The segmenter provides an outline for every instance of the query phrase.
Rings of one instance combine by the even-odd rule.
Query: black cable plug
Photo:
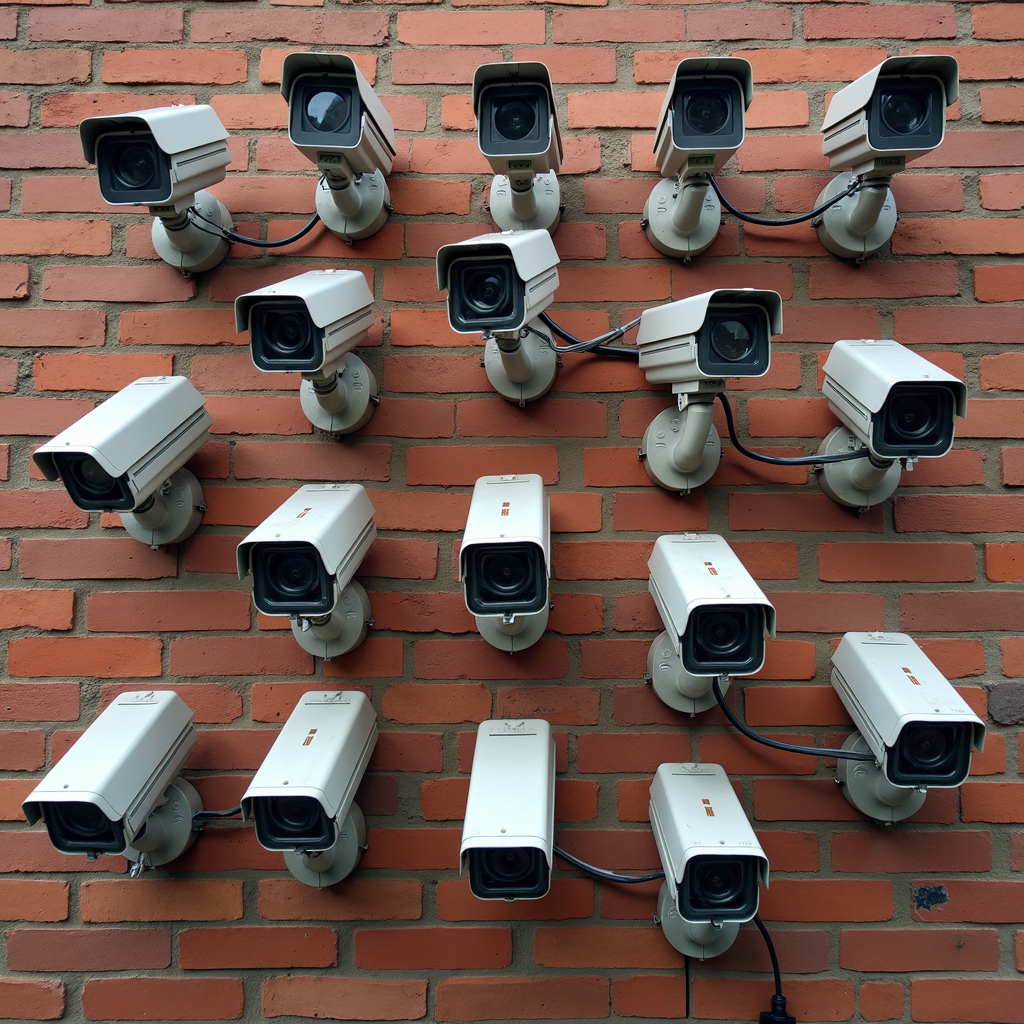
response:
[[[773,994],[771,998],[772,1009],[769,1011],[761,1011],[759,1019],[759,1024],[796,1024],[796,1018],[786,1012],[787,1000],[785,996],[778,994]]]

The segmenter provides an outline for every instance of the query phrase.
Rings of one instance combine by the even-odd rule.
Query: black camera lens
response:
[[[969,722],[920,722],[907,725],[901,730],[895,746],[887,758],[887,774],[889,781],[897,785],[934,785],[957,786],[965,780],[969,772],[972,728]]]
[[[707,605],[695,609],[689,620],[683,637],[682,658],[684,669],[695,675],[715,675],[723,673],[741,675],[757,672],[764,660],[764,609],[758,605]]]
[[[929,108],[925,95],[916,91],[897,90],[892,92],[883,93],[881,97],[880,110],[881,118],[886,127],[894,134],[907,135],[919,132],[924,126],[928,116]]]
[[[735,362],[748,357],[754,347],[754,340],[748,324],[739,319],[720,319],[712,324],[710,332],[710,342],[712,350],[718,358],[724,361]]]
[[[750,857],[723,857],[711,855],[700,855],[691,859],[686,865],[684,881],[680,891],[682,916],[687,920],[705,921],[717,918],[744,919],[755,914],[757,906],[757,860]]]
[[[884,457],[903,457],[913,455],[942,455],[952,446],[954,430],[954,400],[951,388],[912,382],[896,385],[891,389],[881,412],[874,421],[872,443],[877,453]]]
[[[298,77],[292,88],[289,103],[288,131],[291,142],[300,146],[323,146],[328,152],[316,154],[315,160],[328,160],[335,149],[351,149],[358,145],[362,128],[362,108],[355,76],[335,73],[311,73]],[[344,154],[335,153],[339,163]]]
[[[516,85],[490,85],[485,87],[480,96],[478,116],[478,139],[481,150],[486,156],[538,156],[547,150],[551,141],[549,132],[550,106],[547,89],[539,83],[521,83]]]
[[[333,604],[333,584],[319,553],[311,543],[297,542],[293,543],[258,543],[252,546],[252,564],[254,579],[254,602],[261,612],[272,615],[293,614],[313,615],[330,613]]]
[[[66,853],[120,853],[125,847],[124,837],[118,822],[111,821],[97,805],[86,802],[54,802],[44,804],[44,817],[50,839],[55,848]]]
[[[935,76],[896,76],[879,76],[867,110],[868,144],[875,149],[900,151],[923,150],[934,148],[942,141],[944,130],[945,91],[941,81]]]
[[[550,870],[542,850],[532,847],[486,848],[470,849],[468,858],[471,891],[479,898],[539,898],[548,891]]]
[[[688,133],[696,135],[710,135],[721,131],[729,121],[730,107],[728,95],[715,91],[701,91],[686,98],[684,105],[684,116]]]
[[[704,322],[697,334],[697,347],[698,365],[702,372],[710,375],[733,376],[759,376],[767,372],[770,361],[770,328],[767,313],[763,307],[754,304],[721,302],[709,305]]]
[[[322,850],[331,846],[335,838],[334,825],[317,799],[306,796],[289,796],[285,797],[262,797],[253,799],[253,811],[258,840],[266,849],[299,849]]]
[[[723,609],[701,617],[698,627],[697,643],[710,657],[727,658],[735,655],[745,641],[746,615]]]
[[[515,329],[521,325],[525,312],[525,295],[511,256],[501,256],[490,259],[467,257],[454,260],[449,271],[449,319],[454,329],[465,331],[491,331]]]
[[[313,323],[305,303],[300,300],[255,303],[250,312],[250,338],[253,360],[258,369],[282,371],[308,371],[318,369],[323,361],[323,331]]]
[[[129,143],[116,149],[113,159],[112,172],[118,183],[126,190],[148,188],[156,179],[158,171],[152,144]]]
[[[164,203],[171,196],[170,157],[161,150],[152,134],[144,131],[127,131],[100,136],[96,144],[96,160],[101,194],[106,201],[116,204]]]
[[[81,453],[56,453],[53,457],[55,467],[68,492],[70,498],[77,507],[89,511],[131,511],[136,505],[125,477],[112,477],[92,456]]]
[[[306,100],[306,116],[312,127],[321,132],[330,133],[346,129],[351,109],[348,95],[330,90],[310,90]]]
[[[465,576],[467,605],[473,614],[503,614],[507,612],[532,613],[542,610],[547,599],[546,574],[543,552],[538,544],[522,543],[521,544],[475,545],[469,549]]]
[[[516,141],[524,139],[533,131],[537,121],[537,113],[535,105],[523,101],[519,99],[510,99],[496,106],[494,113],[494,123],[497,130],[505,139]]]
[[[511,283],[506,268],[488,269],[486,268],[468,273],[465,278],[465,300],[467,305],[480,316],[484,316],[497,314],[502,315],[506,314],[511,305],[510,299]]]

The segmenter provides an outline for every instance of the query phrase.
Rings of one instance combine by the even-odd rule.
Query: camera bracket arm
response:
[[[897,220],[896,204],[889,186],[892,175],[865,174],[855,177],[848,174],[839,174],[817,196],[815,207],[832,202],[819,217],[812,221],[822,245],[835,255],[860,261],[878,251],[891,237]],[[851,195],[850,188],[855,184],[859,186]]]

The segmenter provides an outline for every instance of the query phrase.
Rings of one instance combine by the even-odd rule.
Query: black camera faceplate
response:
[[[252,808],[258,842],[265,848],[276,850],[326,850],[335,843],[335,825],[316,798],[308,796],[277,796],[273,797],[253,797]]]
[[[686,921],[705,922],[717,919],[739,921],[748,920],[756,914],[758,903],[758,878],[760,863],[757,857],[738,855],[724,856],[700,854],[687,861],[682,883],[678,886],[679,912]]]
[[[54,801],[43,803],[43,813],[48,834],[52,845],[61,852],[69,854],[120,854],[125,848],[124,835],[120,821],[111,821],[97,805],[87,801]]]
[[[473,896],[483,899],[541,898],[547,893],[550,882],[550,868],[543,851],[536,847],[491,847],[469,849],[468,862],[470,886]]]
[[[166,202],[172,194],[171,157],[160,149],[152,132],[146,129],[130,130],[102,134],[96,142],[95,156],[101,195],[106,202],[113,204],[160,204]]]
[[[753,674],[762,666],[765,655],[765,611],[762,605],[727,604],[723,605],[704,605],[695,609],[688,620],[682,642],[681,658],[684,669],[692,675],[700,676]]]
[[[670,109],[672,140],[677,148],[685,150],[718,150],[739,148],[744,138],[744,99],[739,80],[724,76],[708,76],[699,78],[677,78]]]
[[[758,377],[767,372],[770,362],[770,324],[767,311],[762,306],[751,303],[712,303],[708,307],[704,321],[696,336],[698,366],[701,372],[710,376]]]
[[[871,435],[872,447],[878,456],[889,458],[941,456],[949,450],[954,439],[955,398],[951,387],[923,382],[906,382],[892,386],[882,408],[873,418]]]
[[[313,73],[299,76],[292,87],[289,102],[289,137],[293,144],[301,146],[322,146],[329,149],[353,149],[358,146],[361,137],[363,111],[356,76],[334,73]]]
[[[541,85],[534,82],[511,85],[491,85],[483,89],[479,100],[478,133],[479,145],[485,156],[531,156],[545,153],[550,145],[550,107],[548,91]]]
[[[305,302],[300,299],[261,300],[253,304],[249,311],[250,348],[254,364],[260,370],[275,372],[314,372],[322,366],[324,359],[324,331],[312,321]]]
[[[548,601],[546,568],[543,550],[537,543],[518,543],[474,544],[468,550],[464,575],[467,607],[474,615],[530,614],[542,611]]]
[[[963,783],[969,774],[973,736],[973,725],[969,722],[933,722],[922,721],[909,723],[902,728],[893,747],[888,749],[886,759],[886,778],[896,786],[932,786],[955,787]]]
[[[521,326],[525,317],[525,288],[517,272],[513,258],[508,255],[458,257],[451,262],[448,278],[448,305],[450,322],[454,329],[468,332],[513,330]]]
[[[53,453],[53,463],[73,503],[84,511],[131,512],[137,504],[127,482],[127,474],[112,478],[93,456],[80,452]]]
[[[936,148],[943,140],[945,116],[945,95],[943,85],[937,77],[919,76],[882,75],[878,77],[872,96],[867,106],[868,142],[872,149],[904,151]]]
[[[259,542],[252,546],[251,561],[254,584],[253,589],[254,603],[258,610],[269,615],[292,615],[316,616],[329,614],[334,604],[334,581],[315,546],[307,542]]]

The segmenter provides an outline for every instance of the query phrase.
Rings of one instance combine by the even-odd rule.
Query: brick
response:
[[[256,40],[303,42],[348,46],[380,46],[388,40],[387,15],[373,12],[340,12],[260,11],[197,11],[191,25],[191,37],[194,42],[242,42]]]
[[[896,4],[887,4],[870,7],[854,7],[847,9],[840,7],[806,8],[804,16],[804,39],[871,39],[879,37],[910,39],[955,38],[957,34],[955,10],[953,3],[928,4],[922,3],[909,8]]]
[[[575,686],[571,688],[559,687],[519,687],[498,689],[495,715],[500,718],[536,717],[543,718],[554,724],[579,725],[595,725],[598,721],[600,698],[598,689]]]
[[[1018,522],[1017,495],[998,495],[928,496],[896,497],[894,505],[894,514],[897,532],[945,531],[955,533],[999,532],[1012,531],[1018,527],[1008,524]]]
[[[69,888],[67,881],[0,879],[0,920],[7,921],[54,922],[66,920],[68,916]]]
[[[506,654],[492,647],[484,641],[468,640],[420,640],[414,645],[414,672],[418,679],[545,679],[562,678],[568,670],[568,651],[566,642],[555,640],[542,640],[526,651],[519,652],[513,663]]]
[[[141,109],[178,104],[190,105],[196,101],[193,96],[175,93],[146,94],[125,92],[96,92],[92,93],[48,93],[41,98],[40,122],[43,127],[76,128],[81,120],[89,116],[118,114]],[[38,10],[32,14],[42,14]]]
[[[1008,266],[987,266],[974,268],[975,297],[981,302],[1001,302],[1024,298],[1024,265],[1010,265]]]
[[[1014,3],[996,3],[972,8],[971,18],[974,39],[1012,40],[1020,38],[1024,31],[1024,22],[1021,11]]]
[[[7,127],[27,127],[29,120],[30,102],[28,93],[0,91],[0,125]]]
[[[176,548],[153,550],[130,538],[87,538],[38,540],[27,538],[19,542],[19,574],[25,579],[153,579],[176,575]]]
[[[56,266],[43,269],[43,300],[55,301],[159,302],[184,301],[195,297],[196,283],[185,278],[170,266],[148,267],[123,267],[113,277],[105,267]]]
[[[268,920],[339,921],[418,920],[421,915],[421,882],[414,879],[350,878],[344,886],[316,890],[292,879],[260,879],[258,893],[258,909],[261,917]]]
[[[0,47],[0,83],[40,85],[89,82],[91,74],[91,55],[87,50],[46,48],[30,49],[13,49]]]
[[[447,977],[438,982],[435,991],[435,1019],[439,1021],[469,1021],[519,1019],[603,1019],[609,1015],[609,983],[607,977],[568,977],[530,978],[482,977],[465,978]]]
[[[181,337],[188,337],[191,344],[216,345],[247,345],[246,335],[235,333],[232,310],[210,310],[154,309],[124,312],[119,316],[119,342],[123,345],[162,345],[178,344]]]
[[[46,759],[45,748],[45,734],[40,730],[18,730],[4,730],[3,739],[3,748],[0,752],[0,769],[14,771],[30,771],[43,767]]]
[[[863,982],[860,987],[859,996],[861,1014],[865,1021],[881,1021],[896,1020],[903,1016],[906,992],[903,983],[873,982]]]
[[[161,675],[161,641],[154,639],[123,637],[25,637],[8,643],[8,671],[13,676],[27,677],[44,676],[93,676],[103,678],[152,677]]]
[[[6,940],[9,969],[20,971],[74,972],[112,971],[167,968],[171,961],[171,937],[169,929],[144,929],[138,928],[42,929],[20,928],[7,933]]]
[[[77,354],[52,353],[33,360],[33,388],[39,391],[92,391],[113,392],[121,389],[140,377],[169,375],[173,373],[173,357],[168,354]]]
[[[82,993],[83,1012],[88,1019],[122,1019],[127,1006],[159,1006],[161,1015],[168,1020],[207,1020],[236,1019],[241,1018],[244,1000],[241,980],[232,978],[120,978],[90,979],[86,981]]]
[[[534,933],[534,960],[539,965],[557,968],[589,968],[612,967],[616,968],[681,969],[683,965],[682,955],[665,942],[658,930],[647,928],[642,929],[603,926],[584,928],[537,928]]]
[[[22,627],[32,627],[44,630],[67,630],[72,628],[74,591],[47,589],[43,590],[10,590],[0,591],[0,629],[16,629]]]
[[[1014,174],[993,174],[980,176],[980,195],[983,208],[998,210],[1012,210],[1021,208],[1024,204],[1024,175]]]
[[[850,532],[882,533],[881,509],[877,506],[866,513],[858,515],[856,511],[837,505],[823,494],[757,494],[735,493],[729,495],[729,525],[732,530],[769,530],[778,529],[795,531]]]
[[[4,264],[0,269],[0,298],[7,299],[23,299],[28,297],[30,293],[30,272],[28,264]]]
[[[410,485],[472,485],[479,476],[490,474],[539,473],[547,484],[557,483],[559,475],[558,449],[553,446],[515,446],[444,447],[417,446],[409,449],[406,455],[406,483]]]
[[[10,528],[23,526],[32,528],[53,527],[68,529],[83,529],[88,525],[89,515],[73,506],[65,491],[61,488],[48,490],[10,490],[0,493],[0,527]]]
[[[1024,580],[1024,545],[1017,543],[1007,543],[1003,544],[988,544],[984,546],[986,573],[988,579],[998,582],[1006,582]]]
[[[1021,59],[1024,54],[1024,46],[939,46],[931,45],[919,51],[931,54],[947,54],[955,57],[959,63],[961,81],[982,81],[1018,78],[1022,76],[1022,68]]]
[[[104,52],[102,64],[102,82],[114,84],[214,84],[219,85],[245,82],[247,75],[247,56],[242,50],[192,49],[166,49],[150,50],[134,48],[129,50]]]
[[[902,218],[893,234],[892,247],[893,254],[924,255],[936,253],[979,254],[992,253],[1018,255],[1024,252],[1024,245],[1018,235],[1019,222],[1009,218],[986,218],[974,220],[960,217],[954,220],[943,220]]]
[[[894,911],[891,884],[887,881],[806,879],[796,880],[776,879],[768,890],[761,894],[760,916],[766,921],[849,921],[862,922],[891,920]]]
[[[22,133],[9,134],[0,141],[0,166],[12,168],[86,167],[79,139],[72,132],[47,132],[30,134]],[[23,239],[32,229],[32,224],[26,224],[26,229],[22,233]],[[22,222],[12,221],[8,230],[13,230]],[[52,178],[47,182],[54,187],[60,188],[60,182],[54,183]],[[22,212],[31,212],[31,206],[22,205]],[[102,212],[109,212],[109,207],[104,207]],[[41,234],[38,227],[34,233]]]
[[[377,980],[330,977],[281,976],[265,979],[262,988],[262,1013],[264,1017],[295,1016],[319,1018],[333,1016],[342,1011],[347,1018],[365,1021],[418,1019],[426,1014],[427,981],[423,980]]]
[[[108,923],[128,921],[149,921],[153,922],[239,920],[242,915],[242,882],[227,880],[143,880],[123,879],[82,882],[80,898],[82,922]]]
[[[254,637],[182,638],[171,641],[170,673],[177,676],[238,675],[262,674],[273,675],[304,675],[312,673],[312,657],[306,654],[290,637]]]
[[[460,437],[607,437],[607,404],[601,401],[560,399],[549,398],[544,401],[522,409],[508,402],[498,399],[462,399],[458,405],[458,424]]]
[[[398,48],[392,52],[392,83],[397,84],[470,84],[476,68],[480,63],[499,62],[503,59],[501,50],[460,51],[456,50],[433,51],[427,50],[406,50]],[[439,53],[444,55],[439,60]]]
[[[791,11],[783,9],[759,10],[725,10],[720,9],[692,11],[687,14],[686,35],[687,40],[784,40],[793,38],[793,24]],[[664,40],[664,35],[656,37],[654,41]]]
[[[1024,89],[1013,87],[1004,87],[1000,88],[983,88],[979,90],[982,118],[983,122],[1008,123],[1014,123],[1024,120]]]
[[[531,921],[591,918],[594,908],[594,883],[584,879],[562,879],[554,878],[548,895],[539,900],[509,902],[479,900],[471,894],[467,880],[451,881],[442,880],[437,883],[437,915],[443,921],[491,921],[524,920]]]
[[[756,1014],[769,1003],[773,987],[769,980],[760,981],[699,977],[694,980],[692,996],[692,1009],[694,1016],[724,1020],[745,1020]],[[851,1019],[855,1011],[854,985],[847,979],[794,979],[787,982],[786,990],[794,1005],[798,1005],[809,1020],[842,1021]]]
[[[150,632],[218,630],[247,630],[250,624],[250,600],[248,594],[235,592],[198,591],[109,593],[92,591],[86,600],[87,628],[92,632]]]
[[[46,255],[108,255],[111,250],[111,227],[108,221],[87,221],[8,219],[0,219],[0,228],[3,240],[0,244],[0,253],[7,255],[41,256]]]
[[[256,968],[330,967],[337,965],[337,936],[334,930],[326,927],[237,927],[221,928],[185,929],[179,935],[178,965],[185,970],[222,970]]]
[[[123,9],[99,9],[71,10],[35,9],[29,13],[29,39],[33,42],[72,41],[123,42],[175,42],[182,39],[184,21],[182,8],[170,8],[142,10]]]
[[[736,50],[733,55],[751,61],[755,83],[796,82],[810,81],[845,83],[853,80],[885,58],[885,51],[878,47],[842,47],[822,48],[788,49]]]
[[[354,939],[354,957],[356,967],[363,970],[442,970],[495,969],[509,966],[512,961],[512,934],[509,928],[464,928],[437,927],[433,928],[396,928],[356,931]]]
[[[686,761],[690,759],[689,737],[675,733],[654,734],[650,733],[618,733],[614,734],[586,734],[577,737],[577,768],[584,773],[619,773],[624,772],[653,773],[659,764],[669,761]]]
[[[382,710],[385,719],[405,724],[420,723],[446,723],[479,722],[489,717],[491,709],[491,694],[483,685],[436,684],[426,688],[421,685],[409,684],[389,686],[383,695]],[[388,628],[382,623],[382,628]]]
[[[955,593],[904,594],[901,599],[901,628],[931,631],[953,630],[959,631],[1012,630],[1014,626],[1006,624],[1016,621],[1024,598],[1024,594],[1000,592],[978,593],[960,591]]]
[[[539,61],[547,65],[553,82],[561,84],[574,84],[616,82],[615,49],[600,47],[589,48],[577,47],[567,50],[557,46],[532,48],[516,47],[513,52],[513,61]]]
[[[651,531],[655,532],[704,531],[708,529],[708,501],[706,493],[700,491],[685,496],[659,491],[651,493],[620,492],[615,495],[612,507],[612,528],[618,531]]]
[[[962,544],[924,544],[863,543],[828,543],[818,546],[819,576],[822,580],[833,582],[872,581],[914,581],[923,582],[970,581],[977,577],[974,545]]]
[[[948,834],[929,831],[918,831],[896,835],[889,832],[874,831],[870,832],[835,832],[831,840],[833,870],[843,872],[891,874],[906,872],[986,872],[992,870],[992,840],[989,833],[960,831]]]
[[[265,48],[261,50],[259,79],[261,83],[277,85],[281,82],[283,62],[288,53],[295,52],[304,52],[304,48],[300,46],[279,48]],[[377,54],[371,52],[348,54],[372,86],[376,83]]]
[[[77,683],[9,683],[0,685],[0,721],[76,721],[79,716],[79,688]]]
[[[660,42],[668,38],[684,38],[684,12],[623,10],[619,11],[589,11],[555,12],[552,18],[552,40],[555,44],[603,42]]]
[[[961,788],[962,820],[967,821],[1002,822],[1014,822],[1024,820],[1024,792],[1021,787],[1012,783],[967,783]]]
[[[915,1021],[930,1022],[946,1021],[952,1016],[957,1020],[969,1022],[990,1022],[994,1024],[1018,1024],[1024,1020],[1024,1008],[1020,1002],[1024,986],[1018,979],[987,979],[983,980],[927,978],[912,980],[910,984],[911,1012]]]
[[[660,93],[646,92],[603,92],[569,93],[567,107],[569,128],[655,128],[663,97]],[[637,16],[631,12],[630,18]]]
[[[955,296],[960,292],[957,263],[949,261],[920,261],[912,263],[888,265],[881,271],[882,264],[870,264],[855,268],[830,262],[822,265],[814,265],[810,268],[809,293],[812,298],[904,298],[931,295]]]
[[[52,980],[39,981],[26,979],[2,978],[0,982],[0,1006],[6,1018],[25,1020],[52,1020],[63,1017],[66,1003],[65,987],[63,982]]]
[[[450,12],[436,11],[422,12],[402,11],[397,22],[398,38],[401,43],[418,46],[470,46],[505,45],[511,43],[541,43],[545,41],[544,15],[541,11],[507,12]]]

